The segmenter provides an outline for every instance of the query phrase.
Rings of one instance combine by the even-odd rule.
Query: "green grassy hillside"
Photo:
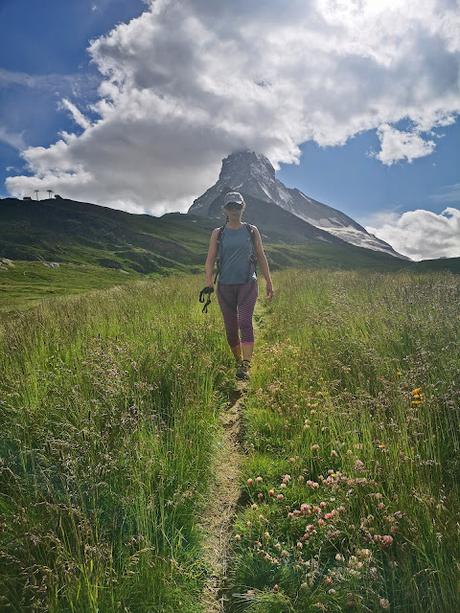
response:
[[[2,199],[0,205],[0,311],[25,308],[48,296],[79,292],[94,288],[120,284],[143,275],[156,277],[174,274],[198,273],[204,275],[204,266],[212,229],[225,222],[216,209],[214,218],[205,218],[187,214],[171,213],[158,217],[131,214],[92,204],[63,199],[53,199],[38,201],[23,201],[15,199]],[[275,271],[290,267],[385,271],[412,270],[449,270],[460,273],[460,258],[434,260],[417,263],[399,259],[387,254],[354,246],[328,235],[272,204],[250,197],[246,220],[257,225],[264,238],[264,246],[271,270]],[[48,268],[42,261],[60,263],[60,267]],[[16,265],[2,264],[2,258],[11,259]]]
[[[0,317],[9,315],[14,311],[20,311],[38,305],[41,301],[61,296],[84,292],[94,289],[101,289],[122,284],[144,276],[132,271],[128,272],[116,269],[111,269],[85,264],[81,265],[69,263],[61,263],[58,267],[50,268],[42,262],[20,261],[9,261],[0,262]]]
[[[185,214],[169,214],[160,219],[147,215],[135,215],[96,205],[64,199],[52,199],[35,202],[5,199],[0,202],[0,221],[2,229],[0,240],[0,255],[15,260],[35,260],[41,258],[49,261],[78,263],[145,273],[160,273],[179,270],[193,271],[193,267],[202,263],[202,253],[209,233],[212,228],[209,224],[192,224]]]

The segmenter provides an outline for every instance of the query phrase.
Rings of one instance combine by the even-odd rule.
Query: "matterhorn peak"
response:
[[[275,178],[275,170],[271,162],[264,154],[248,149],[241,149],[233,152],[223,159],[218,181],[201,196],[194,201],[188,212],[197,215],[207,215],[214,200],[223,192],[231,190],[236,190],[264,201],[272,201],[277,202],[291,196],[279,192],[280,186],[283,192],[287,189]]]
[[[243,184],[252,175],[256,178],[262,178],[262,175],[266,175],[266,178],[273,181],[275,180],[275,170],[269,159],[264,155],[248,149],[244,149],[230,154],[222,160],[222,166],[219,179],[225,183],[234,182],[238,177]]]
[[[387,243],[370,234],[359,224],[341,211],[310,198],[296,188],[287,188],[275,175],[275,170],[269,159],[264,155],[249,149],[242,149],[231,153],[222,160],[222,166],[217,182],[193,202],[187,213],[207,216],[211,214],[213,203],[226,192],[236,190],[243,194],[244,198],[253,197],[259,201],[272,203],[313,226],[348,243],[374,250],[383,251],[404,259],[408,259],[398,253]]]

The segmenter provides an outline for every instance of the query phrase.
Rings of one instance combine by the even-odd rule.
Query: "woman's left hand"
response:
[[[273,288],[272,283],[267,283],[266,286],[266,294],[269,299],[272,299],[274,292]]]

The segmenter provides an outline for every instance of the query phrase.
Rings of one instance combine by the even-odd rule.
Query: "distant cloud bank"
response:
[[[152,0],[142,15],[91,42],[87,51],[101,76],[96,103],[80,109],[68,95],[60,101],[76,123],[75,133],[61,132],[59,141],[47,147],[28,147],[22,153],[32,176],[10,176],[5,182],[10,194],[18,196],[36,189],[52,189],[61,194],[135,212],[148,212],[158,215],[175,210],[183,211],[217,178],[222,158],[235,149],[248,147],[266,154],[277,168],[280,162],[297,163],[301,152],[299,145],[310,139],[323,146],[345,144],[348,138],[364,130],[376,129],[381,149],[373,154],[383,165],[428,155],[437,147],[431,130],[452,123],[460,110],[459,80],[460,20],[457,3],[450,0],[394,0],[385,3],[372,0],[272,0],[260,4],[239,0],[231,2]],[[42,87],[46,81],[0,70],[0,80]],[[404,132],[394,127],[401,119],[409,119],[413,128]],[[20,136],[4,133],[3,137],[20,146]]]
[[[394,213],[379,213],[374,216],[372,225],[365,226],[367,231],[392,245],[395,250],[416,260],[429,259],[444,257],[460,257],[460,209],[448,207],[439,214],[426,210],[419,209],[398,214]]]

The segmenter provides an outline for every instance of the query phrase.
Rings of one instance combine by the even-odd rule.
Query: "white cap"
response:
[[[245,204],[244,200],[240,192],[235,191],[231,191],[226,194],[224,198],[224,202],[223,206],[225,206],[229,203],[231,202],[235,202],[239,203],[243,206]]]

